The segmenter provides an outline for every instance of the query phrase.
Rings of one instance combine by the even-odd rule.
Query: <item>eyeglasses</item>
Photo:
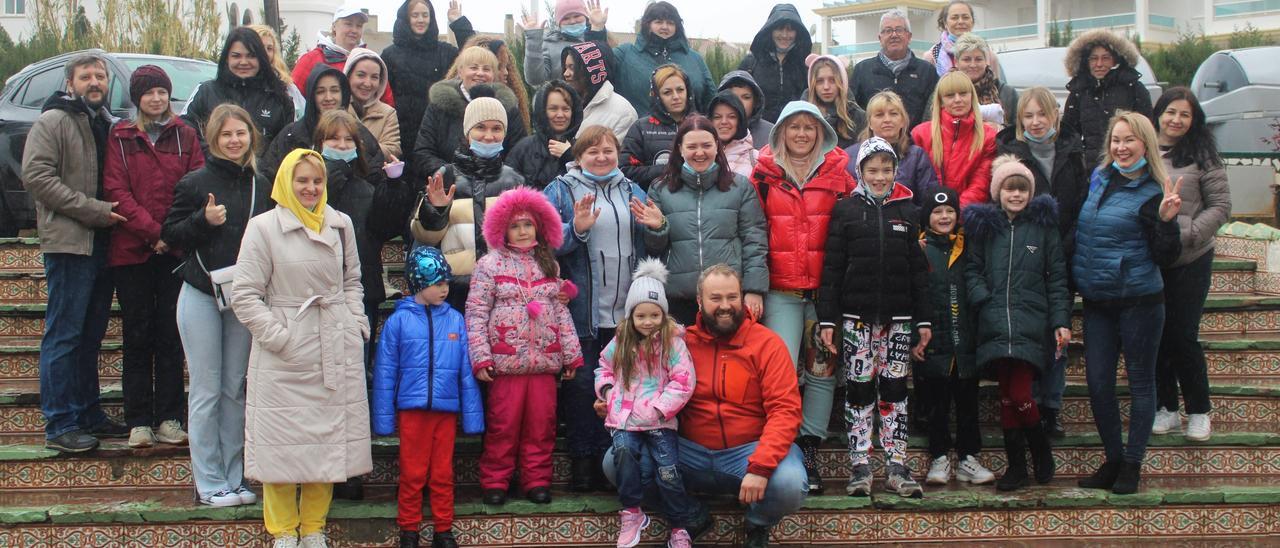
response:
[[[894,27],[888,28],[881,29],[880,34],[885,36],[896,35],[904,35],[909,34],[910,31],[904,27]]]

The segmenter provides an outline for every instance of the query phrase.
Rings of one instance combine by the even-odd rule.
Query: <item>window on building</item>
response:
[[[4,0],[4,14],[9,15],[25,15],[26,13],[25,6],[26,0]]]

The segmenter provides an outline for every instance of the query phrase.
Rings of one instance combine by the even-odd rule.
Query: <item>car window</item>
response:
[[[118,115],[122,112],[126,111],[132,106],[127,97],[127,84],[121,81],[120,79],[112,76],[110,83],[109,109]]]
[[[201,83],[216,77],[217,65],[212,63],[187,59],[173,58],[131,57],[121,56],[120,60],[124,62],[131,71],[143,65],[150,64],[156,65],[162,68],[170,78],[173,85],[171,100],[182,101],[188,100],[195,89]]]
[[[65,87],[65,80],[63,66],[59,65],[48,69],[29,78],[24,88],[15,98],[15,102],[24,107],[31,108],[40,108],[55,91]]]

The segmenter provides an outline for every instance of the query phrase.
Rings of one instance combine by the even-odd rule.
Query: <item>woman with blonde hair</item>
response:
[[[516,96],[520,108],[522,123],[527,133],[531,123],[531,115],[529,109],[530,101],[524,83],[521,79],[514,56],[504,40],[488,36],[474,36],[465,42],[463,50],[470,47],[481,47],[487,49],[495,55],[498,61],[495,81],[504,84],[511,89]],[[446,78],[457,78],[457,65],[450,68]]]
[[[920,206],[924,190],[938,184],[937,175],[924,150],[911,142],[909,131],[911,121],[901,97],[892,91],[886,90],[875,94],[868,102],[866,111],[867,123],[859,136],[859,141],[844,149],[850,157],[856,157],[862,142],[871,137],[878,137],[888,142],[893,148],[899,160],[895,176],[895,180],[913,192],[913,202]],[[846,169],[855,179],[859,177],[856,164],[851,163]]]
[[[808,66],[807,89],[802,98],[819,107],[825,119],[836,131],[838,138],[837,146],[843,149],[853,144],[866,126],[866,114],[849,95],[848,71],[843,60],[839,56],[810,54],[806,60]]]
[[[294,84],[291,73],[281,54],[280,42],[274,30],[269,25],[258,24],[246,26],[257,33],[262,40],[268,58],[271,62],[271,67],[279,77],[287,86],[294,104],[295,118],[301,118],[305,109],[306,101],[298,87]]]
[[[911,132],[912,140],[928,153],[941,184],[956,191],[960,196],[961,208],[977,203],[986,203],[989,198],[988,186],[991,179],[991,165],[996,153],[995,127],[978,119],[979,108],[978,95],[971,81],[965,74],[953,71],[940,79],[931,100],[931,119],[915,127]]]
[[[1074,282],[1084,302],[1084,333],[1086,374],[1091,409],[1105,452],[1105,461],[1095,473],[1078,481],[1080,487],[1107,489],[1118,495],[1137,492],[1146,446],[1152,431],[1156,408],[1156,365],[1165,315],[1164,285],[1161,270],[1178,260],[1182,246],[1177,218],[1182,202],[1179,192],[1183,180],[1171,181],[1162,162],[1156,132],[1145,113],[1122,111],[1110,121],[1102,164],[1094,169],[1076,230],[1076,246],[1072,263]],[[1127,440],[1121,436],[1123,426],[1116,394],[1116,367],[1122,350],[1131,403]]]

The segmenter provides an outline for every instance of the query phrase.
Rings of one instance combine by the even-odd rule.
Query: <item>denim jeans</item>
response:
[[[1213,249],[1187,265],[1162,270],[1165,287],[1166,314],[1156,371],[1158,406],[1176,412],[1179,408],[1178,396],[1180,387],[1187,414],[1206,414],[1211,410],[1205,353],[1199,341],[1199,328],[1205,302],[1211,286]]]
[[[1086,373],[1092,413],[1103,444],[1107,462],[1142,463],[1151,432],[1156,408],[1155,387],[1155,362],[1164,323],[1164,304],[1147,304],[1113,308],[1093,306],[1085,303],[1084,314]],[[1131,401],[1130,419],[1127,446],[1121,436],[1122,422],[1116,394],[1117,363],[1122,350],[1124,356]]]
[[[123,384],[125,420],[130,428],[144,426],[153,427],[164,421],[185,419],[183,384],[184,356],[176,321],[177,300],[183,281],[174,272],[180,260],[168,255],[152,255],[145,263],[112,267],[112,273],[123,318]]]
[[[748,458],[755,452],[758,441],[720,450],[711,450],[680,436],[678,440],[678,468],[688,491],[700,493],[738,495],[742,480],[747,473]],[[785,458],[781,461],[769,479],[763,499],[750,505],[745,517],[750,524],[761,526],[773,526],[802,507],[808,492],[808,482],[800,448],[793,444]],[[617,484],[616,473],[611,450],[604,460],[604,474]],[[645,493],[647,502],[660,507],[656,489],[648,489]],[[645,458],[639,463],[643,474],[655,469],[653,459]]]
[[[243,484],[243,454],[245,425],[246,379],[252,337],[231,310],[219,311],[213,297],[184,282],[178,299],[177,320],[184,349],[188,358],[189,377],[189,416],[188,427],[192,470],[198,494],[203,497],[225,490],[234,490]]]
[[[596,399],[594,387],[595,373],[599,365],[600,353],[614,336],[615,328],[600,328],[597,332],[597,337],[593,339],[583,338],[581,344],[583,350],[584,364],[577,370],[574,378],[564,383],[562,387],[564,416],[567,427],[567,437],[569,453],[572,458],[597,458],[605,453],[611,446],[612,442],[601,418],[595,413],[593,406]]]
[[[1032,388],[1035,401],[1040,408],[1048,408],[1061,411],[1062,401],[1066,383],[1067,353],[1063,352],[1062,357],[1056,357],[1056,347],[1048,345],[1052,350],[1046,362],[1048,366],[1032,384]],[[1052,340],[1051,336],[1045,340]]]
[[[108,419],[100,407],[100,390],[98,372],[98,355],[108,322],[113,290],[109,271],[106,267],[107,251],[107,238],[96,238],[91,256],[62,253],[46,253],[43,257],[49,296],[45,319],[45,329],[40,345],[39,365],[41,410],[46,421],[45,433],[48,440],[72,431],[90,429]]]
[[[646,487],[656,486],[661,498],[665,512],[671,528],[686,528],[696,519],[701,511],[699,503],[687,494],[678,466],[679,437],[676,431],[669,429],[657,429],[645,431],[614,430],[612,434],[613,442],[611,451],[620,501],[625,508],[639,507],[643,500]],[[641,463],[645,456],[654,464],[646,471],[642,470]]]
[[[802,351],[806,322],[817,320],[814,302],[786,292],[770,291],[765,297],[763,324],[782,338],[795,365],[802,363]],[[804,388],[802,394],[802,407],[803,419],[799,435],[826,438],[834,402],[834,391],[837,380],[834,372],[825,377],[819,377],[804,371],[804,367],[797,365],[797,371],[801,371],[800,380]],[[834,337],[839,338],[838,331]],[[832,367],[836,366],[833,359]]]

